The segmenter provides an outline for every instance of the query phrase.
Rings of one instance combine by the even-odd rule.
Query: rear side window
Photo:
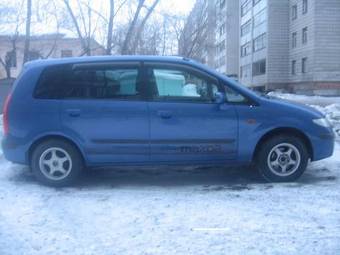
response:
[[[64,65],[62,66],[58,66],[50,67],[43,71],[38,84],[34,93],[35,98],[48,99],[138,99],[141,94],[141,85],[139,81],[139,67],[125,67],[121,68],[116,66],[110,67],[107,66],[103,67],[80,66],[79,68],[74,68],[70,65]]]

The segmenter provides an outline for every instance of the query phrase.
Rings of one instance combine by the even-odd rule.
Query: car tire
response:
[[[264,142],[260,147],[256,155],[256,165],[259,172],[263,177],[266,180],[270,182],[291,182],[296,180],[303,174],[307,167],[309,160],[309,154],[307,148],[305,144],[300,138],[292,136],[281,135],[281,136],[272,137]]]
[[[31,158],[31,167],[34,174],[38,181],[46,185],[56,187],[61,187],[68,186],[74,183],[77,179],[82,171],[84,166],[83,160],[81,155],[78,150],[75,146],[63,140],[51,139],[42,142],[35,147],[32,153]]]

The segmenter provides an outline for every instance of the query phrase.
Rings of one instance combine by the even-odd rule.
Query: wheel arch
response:
[[[287,127],[280,127],[269,131],[262,136],[257,143],[257,144],[253,153],[252,159],[255,160],[258,152],[261,147],[264,143],[264,142],[273,137],[281,135],[286,135],[293,136],[299,138],[303,141],[307,148],[310,159],[313,161],[313,156],[314,154],[312,144],[310,140],[306,134],[300,130],[295,128]]]
[[[30,165],[32,154],[35,148],[41,143],[45,141],[53,139],[60,140],[64,141],[74,146],[78,151],[81,156],[82,159],[84,164],[86,165],[86,159],[85,155],[78,144],[70,138],[67,137],[62,135],[52,134],[48,134],[50,135],[45,135],[36,139],[30,146],[28,150],[26,158],[27,158],[27,161]]]

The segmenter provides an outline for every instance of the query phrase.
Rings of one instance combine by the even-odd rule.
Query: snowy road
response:
[[[0,153],[0,255],[43,254],[101,255],[156,254],[214,254],[318,254],[328,255],[340,254],[340,146],[337,142],[335,154],[332,158],[311,164],[306,173],[297,183],[273,184],[263,183],[253,169],[191,168],[143,169],[119,169],[87,173],[76,187],[70,188],[56,189],[40,186],[26,168],[7,162]]]

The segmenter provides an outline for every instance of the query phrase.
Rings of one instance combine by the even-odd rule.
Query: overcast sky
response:
[[[166,10],[168,10],[174,13],[188,14],[191,10],[195,2],[195,0],[165,0],[161,1],[161,9]]]
[[[167,13],[171,15],[188,15],[192,9],[196,0],[161,0],[159,5],[157,8],[157,13]],[[32,16],[31,33],[34,34],[43,34],[52,33],[56,32],[55,18],[46,13],[49,21],[45,20],[42,22],[36,22],[36,16]],[[6,6],[20,9],[22,12],[20,16],[22,19],[20,23],[19,30],[20,35],[25,33],[25,26],[24,19],[25,17],[24,6],[21,7],[22,1],[18,0],[0,0],[0,6]],[[107,15],[109,11],[107,7],[107,0],[91,0],[92,8],[96,9],[100,13]],[[16,28],[17,22],[9,23],[11,24],[0,22],[0,34],[11,34]],[[39,3],[44,3],[44,0],[41,1],[33,1],[33,14],[39,12],[40,16],[44,14],[44,10]],[[119,14],[115,19],[117,21],[126,19],[128,15],[127,11],[123,8]],[[59,32],[64,33],[70,36],[75,35],[74,32],[69,33],[70,31],[59,27]],[[76,13],[78,8],[76,0],[69,1],[70,2]],[[154,1],[150,0],[147,0],[147,4],[149,5]],[[58,2],[63,7],[62,1]],[[45,0],[47,2],[49,0]]]

